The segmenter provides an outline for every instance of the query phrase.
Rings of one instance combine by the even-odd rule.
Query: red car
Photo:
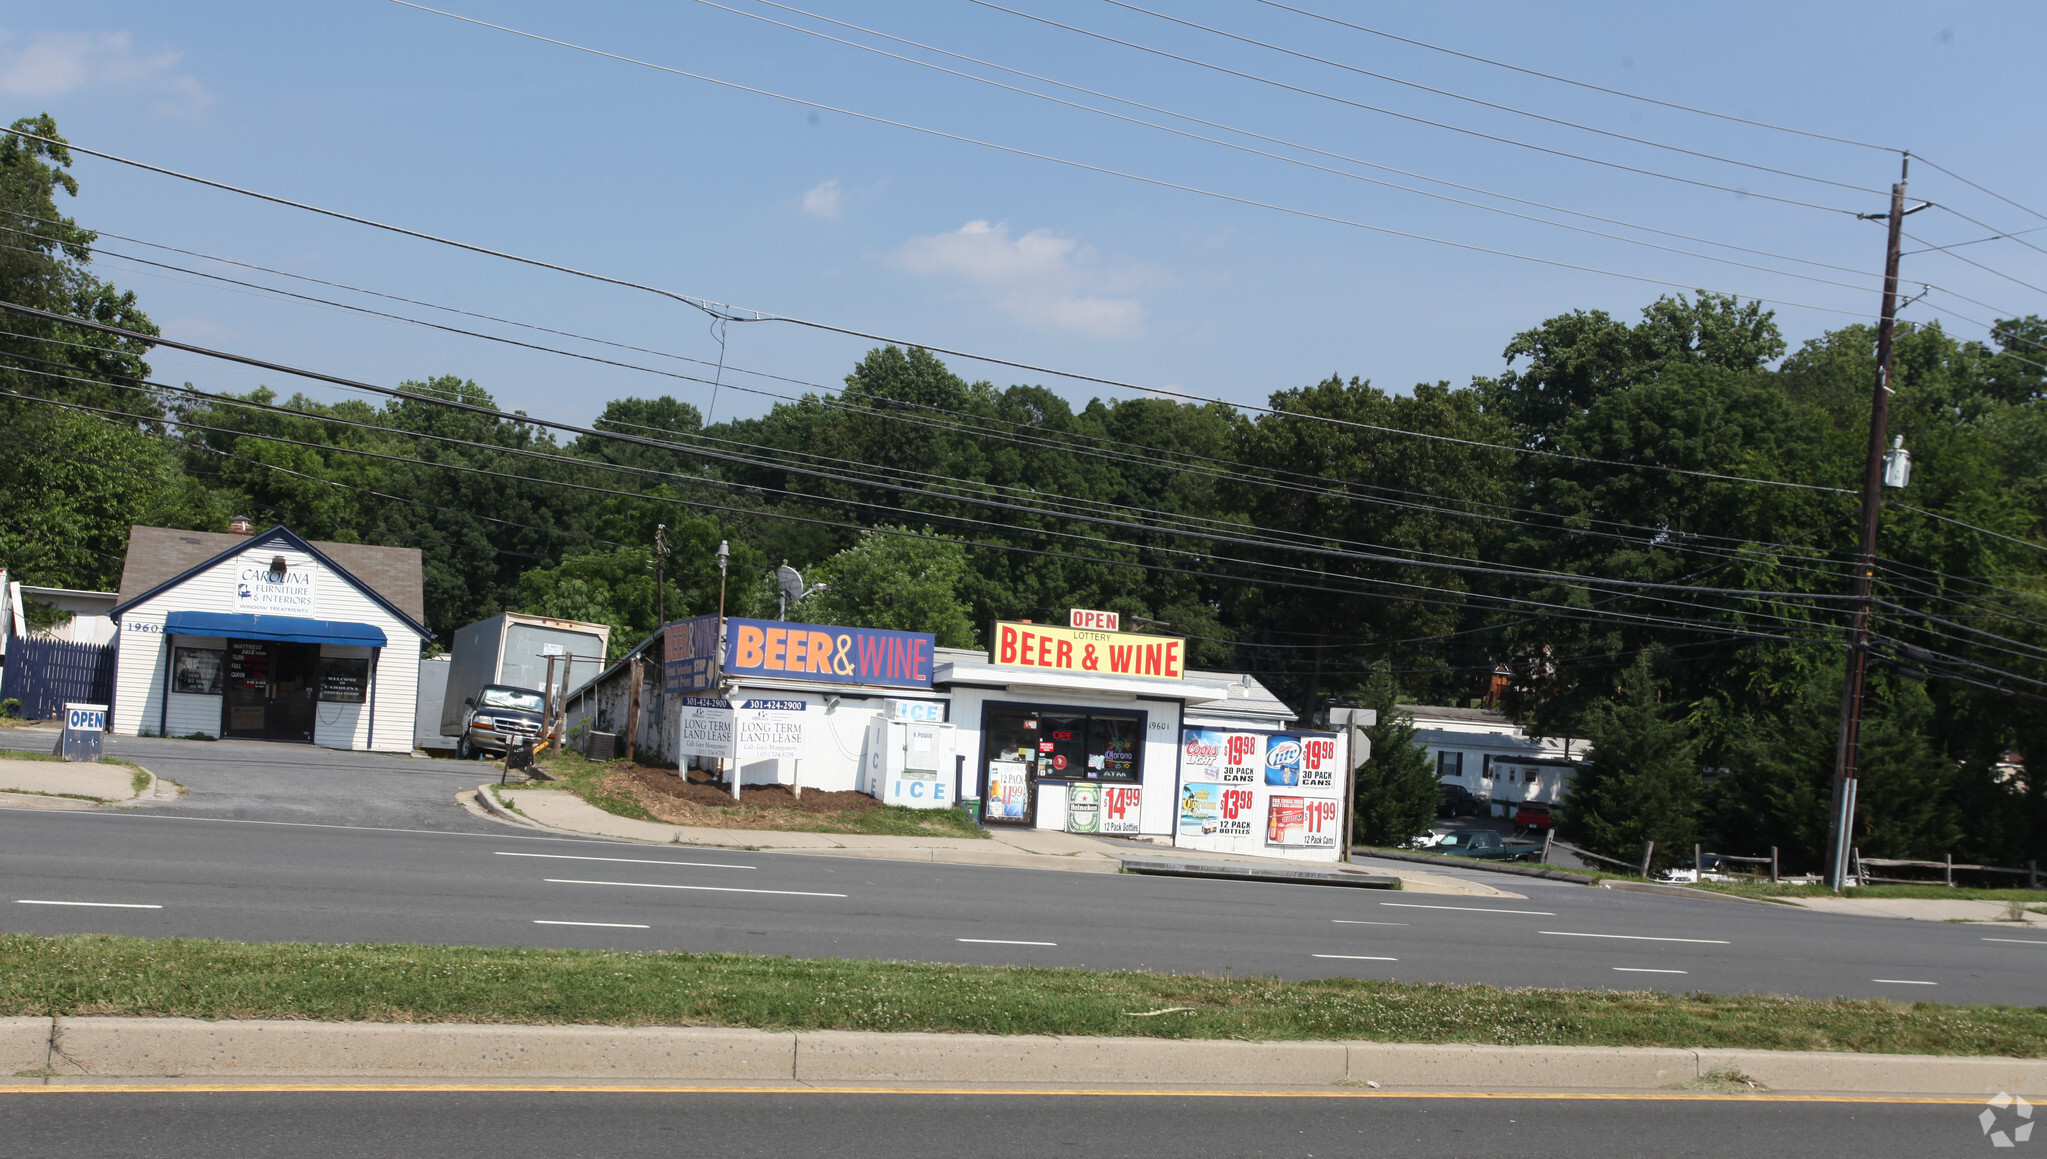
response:
[[[1536,801],[1527,801],[1520,804],[1513,816],[1513,822],[1517,829],[1534,830],[1548,830],[1552,826],[1551,808],[1548,803]]]

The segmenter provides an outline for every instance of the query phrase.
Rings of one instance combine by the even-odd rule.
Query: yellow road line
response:
[[[361,1083],[124,1083],[0,1084],[0,1094],[255,1093],[611,1093],[640,1094],[865,1094],[1089,1098],[1180,1097],[1267,1099],[1405,1099],[1565,1101],[1665,1101],[1977,1105],[1982,1098],[1940,1096],[1694,1092],[1690,1091],[1616,1092],[1316,1090],[1136,1089],[989,1088],[940,1086],[732,1085],[582,1084],[543,1081],[530,1083],[365,1082]]]

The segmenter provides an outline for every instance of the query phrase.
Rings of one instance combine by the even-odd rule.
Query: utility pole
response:
[[[666,552],[665,537],[665,524],[659,524],[655,538],[655,567],[657,575],[657,625],[665,626],[667,622],[665,615],[665,586],[664,565]]]
[[[1865,477],[1859,547],[1856,563],[1834,784],[1830,809],[1826,869],[1828,886],[1837,893],[1845,886],[1852,843],[1858,779],[1859,739],[1869,654],[1869,622],[1882,492],[1888,404],[1892,390],[1889,384],[1897,306],[1902,223],[1909,211],[1904,207],[1910,156],[1903,156],[1900,181],[1893,185],[1887,218],[1888,233]],[[1880,215],[1868,214],[1865,220],[1877,220]]]

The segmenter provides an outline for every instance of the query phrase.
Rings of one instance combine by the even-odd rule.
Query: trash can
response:
[[[102,756],[102,740],[106,725],[107,706],[98,704],[66,703],[60,753],[65,762],[97,762]]]

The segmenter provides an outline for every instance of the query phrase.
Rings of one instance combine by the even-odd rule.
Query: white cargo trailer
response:
[[[607,625],[516,613],[504,613],[461,628],[455,633],[440,716],[440,733],[454,738],[463,734],[468,705],[486,685],[548,692],[549,659],[553,658],[554,691],[561,694],[594,676],[605,668],[610,629]]]

